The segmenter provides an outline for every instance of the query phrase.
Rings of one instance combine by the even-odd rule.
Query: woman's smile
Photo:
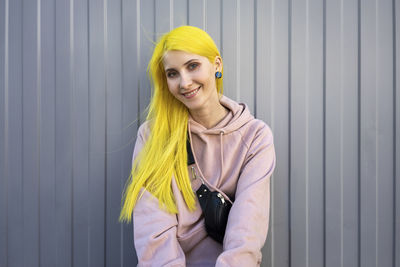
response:
[[[182,94],[186,99],[190,99],[195,97],[199,91],[201,87],[200,85],[198,88]]]

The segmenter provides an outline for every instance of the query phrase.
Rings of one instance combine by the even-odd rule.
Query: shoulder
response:
[[[150,122],[148,121],[146,121],[140,125],[138,129],[137,138],[139,138],[143,141],[147,140],[150,134]]]
[[[256,143],[258,144],[263,143],[263,144],[269,146],[267,145],[273,144],[273,134],[271,128],[263,121],[259,119],[254,118],[247,123],[239,130],[242,137],[243,141],[249,148]]]

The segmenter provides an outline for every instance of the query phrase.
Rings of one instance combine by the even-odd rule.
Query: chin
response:
[[[190,103],[184,102],[184,105],[190,110],[188,111],[193,111],[201,109],[202,105],[203,107],[202,103]]]

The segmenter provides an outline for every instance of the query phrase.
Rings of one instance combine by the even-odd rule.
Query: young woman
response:
[[[270,177],[275,167],[275,156],[272,133],[269,127],[263,122],[254,118],[246,105],[238,103],[222,95],[223,61],[215,44],[209,35],[201,29],[190,26],[181,26],[163,35],[156,45],[148,67],[148,71],[152,82],[153,91],[146,122],[140,126],[133,155],[133,168],[124,195],[124,201],[120,219],[130,222],[133,211],[134,239],[139,266],[258,266],[261,261],[261,249],[265,242],[268,230],[270,198]],[[203,185],[216,192],[223,203],[233,203],[228,216],[225,233],[219,243],[213,239],[205,226],[204,213],[199,203],[200,195],[194,193]],[[192,154],[195,162],[188,160]]]

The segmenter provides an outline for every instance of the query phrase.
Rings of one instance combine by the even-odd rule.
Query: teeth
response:
[[[199,89],[199,88],[195,90],[194,91],[184,95],[188,97],[189,96],[191,96],[197,93]]]

